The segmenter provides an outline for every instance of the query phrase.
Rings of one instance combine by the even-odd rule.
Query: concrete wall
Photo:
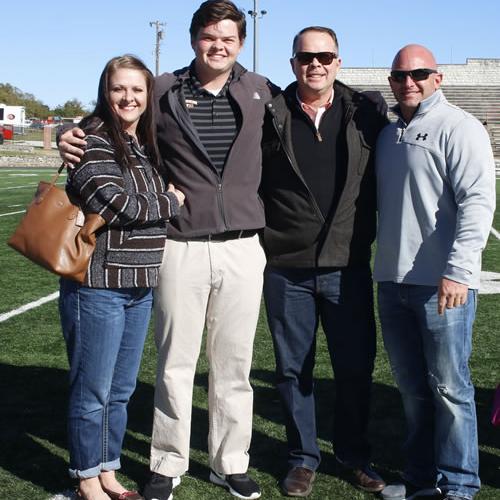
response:
[[[465,64],[450,64],[438,65],[438,70],[444,74],[443,85],[449,85],[474,86],[500,86],[500,59],[484,59],[468,58]],[[338,76],[339,80],[349,85],[388,85],[387,78],[390,72],[390,68],[346,68],[340,68]]]

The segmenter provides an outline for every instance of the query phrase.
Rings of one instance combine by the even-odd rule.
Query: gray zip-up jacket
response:
[[[187,196],[181,215],[169,227],[169,237],[181,236],[188,237],[219,233],[231,230],[249,230],[263,228],[265,223],[263,204],[258,195],[261,172],[261,149],[262,127],[266,103],[272,96],[273,85],[264,77],[248,71],[236,63],[228,91],[238,106],[241,118],[239,130],[227,157],[222,177],[218,173],[199,138],[185,105],[182,93],[182,82],[189,77],[189,67],[184,68],[173,73],[165,73],[156,79],[156,105],[157,137],[166,177],[171,182]]]
[[[473,116],[448,102],[440,90],[421,102],[410,123],[406,124],[401,117],[382,131],[377,141],[376,162],[379,219],[374,274],[374,280],[421,285],[436,286],[443,277],[465,284],[474,289],[479,288],[481,253],[487,241],[495,208],[495,175],[494,161],[488,134],[482,124]]]

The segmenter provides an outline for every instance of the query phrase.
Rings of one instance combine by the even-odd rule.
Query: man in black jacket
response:
[[[261,186],[266,215],[264,242],[268,263],[265,274],[264,291],[269,323],[273,338],[276,360],[277,385],[285,412],[288,444],[288,473],[282,484],[283,492],[290,496],[306,496],[310,493],[320,458],[316,432],[313,372],[315,357],[315,339],[319,318],[325,332],[336,383],[336,398],[333,432],[333,443],[339,469],[349,475],[354,484],[366,491],[379,492],[386,484],[369,466],[370,452],[367,436],[370,394],[375,353],[375,330],[370,257],[376,222],[375,184],[373,166],[373,151],[377,134],[386,123],[385,104],[377,93],[378,102],[334,80],[341,65],[336,35],[330,28],[308,27],[299,32],[293,43],[292,68],[297,80],[267,105],[263,144],[263,176]]]

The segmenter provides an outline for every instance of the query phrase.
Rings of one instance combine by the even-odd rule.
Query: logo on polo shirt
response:
[[[253,97],[254,100],[260,100],[261,98],[258,92],[254,92]]]
[[[198,103],[196,100],[194,100],[190,99],[186,99],[186,106],[188,109],[192,109],[199,104]]]
[[[424,141],[427,139],[428,133],[423,133],[425,134],[419,133],[418,133],[416,137],[416,139],[417,141],[421,139]]]

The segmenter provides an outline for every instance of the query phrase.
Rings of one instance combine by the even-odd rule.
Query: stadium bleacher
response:
[[[500,159],[500,86],[473,86],[443,85],[442,89],[449,102],[458,106],[477,117],[486,127],[490,135],[495,158]],[[355,87],[361,90],[376,90],[380,91],[388,104],[390,108],[396,103],[389,85],[368,85],[362,86],[356,85]],[[394,115],[390,112],[390,118],[395,119]]]
[[[444,74],[443,91],[449,101],[476,116],[485,126],[489,132],[494,154],[497,161],[497,175],[500,175],[500,59],[490,59],[468,58],[465,64],[438,64],[438,69]],[[381,92],[390,107],[394,105],[395,101],[387,81],[390,69],[378,67],[370,68],[356,68],[342,67],[339,77],[341,81],[355,88],[362,90],[377,90]],[[389,118],[395,119],[394,115],[390,113]]]

